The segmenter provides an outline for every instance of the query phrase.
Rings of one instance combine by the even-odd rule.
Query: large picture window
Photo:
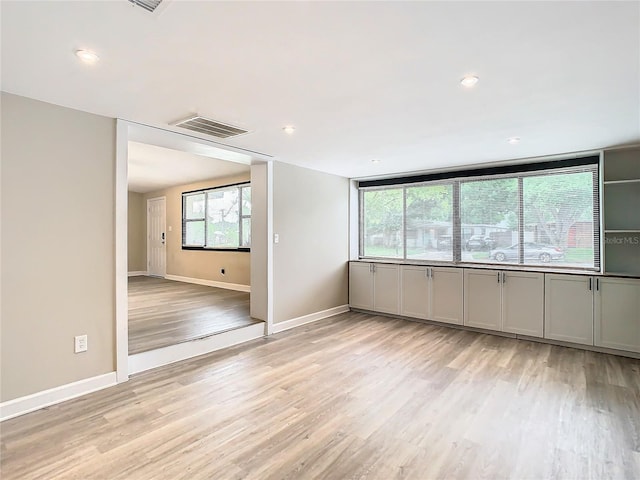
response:
[[[599,270],[599,221],[598,168],[597,157],[583,159],[453,173],[398,179],[396,184],[392,179],[360,183],[361,245],[360,258],[383,258],[417,261],[437,261],[470,264],[501,264]]]
[[[198,191],[183,193],[182,198],[183,211],[182,220],[182,247],[186,249],[224,249],[249,250],[251,241],[251,188],[249,183]]]

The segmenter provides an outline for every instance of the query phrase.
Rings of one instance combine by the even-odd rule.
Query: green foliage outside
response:
[[[529,232],[534,228],[551,240],[541,242],[560,247],[566,252],[565,263],[593,263],[593,250],[588,248],[568,248],[570,228],[577,222],[593,222],[593,173],[587,172],[539,175],[523,178],[524,229]],[[518,230],[518,180],[514,178],[474,181],[464,181],[460,183],[461,225],[493,225],[512,232]],[[403,257],[403,188],[382,189],[363,192],[365,256]],[[407,232],[413,232],[430,227],[442,225],[441,229],[450,229],[452,212],[452,184],[406,187],[406,212]],[[408,256],[420,255],[430,248],[408,248]],[[487,258],[489,252],[473,252],[473,257],[478,259]]]

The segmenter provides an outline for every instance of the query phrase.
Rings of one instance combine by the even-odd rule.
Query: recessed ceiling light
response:
[[[477,76],[473,75],[465,75],[460,81],[461,84],[465,87],[469,88],[474,86],[478,83],[479,79]]]
[[[93,64],[97,62],[99,60],[99,56],[95,53],[91,51],[82,49],[80,49],[75,51],[76,56],[85,63],[89,64]]]
[[[286,125],[288,126],[283,127],[283,131],[288,134],[292,134],[294,133],[296,129],[295,126],[290,125]]]
[[[510,137],[507,141],[509,144],[514,145],[519,143],[521,139],[520,137]]]
[[[381,163],[380,162],[380,160],[378,159],[372,159],[371,162],[375,164]]]

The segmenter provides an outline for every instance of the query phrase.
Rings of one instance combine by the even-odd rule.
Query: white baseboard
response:
[[[238,284],[209,280],[193,278],[167,274],[164,278],[168,280],[178,281],[183,282],[214,287],[233,290],[238,291],[246,292],[250,292],[250,286],[248,285]]]
[[[116,371],[105,374],[85,379],[39,392],[29,395],[0,403],[0,421],[6,420],[56,404],[112,386],[117,385],[116,375]]]
[[[261,322],[241,328],[199,339],[145,352],[134,354],[129,356],[129,374],[134,374],[172,363],[191,358],[259,338],[262,338],[265,334],[265,323]]]
[[[346,312],[350,311],[349,305],[342,305],[340,306],[321,311],[295,318],[281,322],[274,323],[273,328],[273,333],[277,333],[283,331],[303,325]]]
[[[145,276],[148,274],[147,271],[131,271],[129,272],[128,273],[128,277],[137,276]]]

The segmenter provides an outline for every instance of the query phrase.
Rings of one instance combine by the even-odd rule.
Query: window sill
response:
[[[183,250],[206,251],[215,251],[236,252],[250,252],[250,248],[228,248],[208,247],[186,246],[182,246],[181,249]]]

